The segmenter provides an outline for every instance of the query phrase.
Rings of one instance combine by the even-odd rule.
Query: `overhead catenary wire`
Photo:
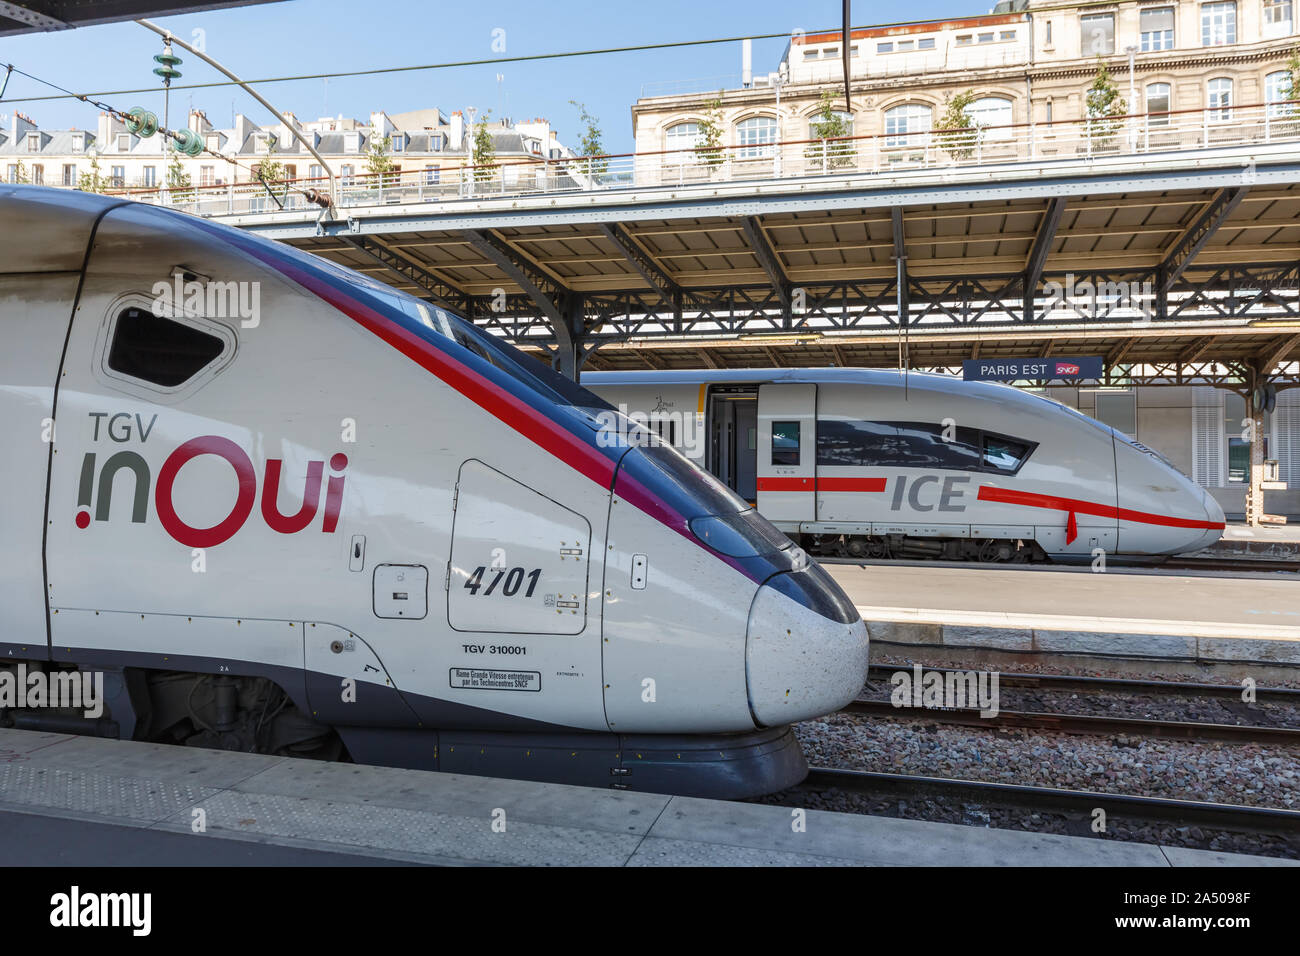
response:
[[[23,70],[11,64],[1,64],[9,71],[51,88],[59,90],[67,97],[82,101],[116,117],[125,123],[132,120],[131,110],[122,110],[99,98],[106,94],[81,94],[75,93],[56,83]],[[257,170],[222,152],[211,148],[203,143],[199,151],[245,171],[255,178],[260,180]],[[322,204],[324,199],[317,190],[307,187],[290,186],[286,183],[285,188],[301,194],[310,202]],[[187,141],[189,129],[184,137],[177,131],[158,124],[157,132],[183,145]],[[179,191],[188,187],[180,187]]]
[[[789,32],[667,42],[510,56],[355,70],[256,78],[244,81],[250,84],[262,84],[383,75],[387,74],[538,61],[701,46],[740,42],[744,40],[789,39],[793,35]],[[62,95],[52,95],[12,99],[7,102],[18,103],[46,101],[89,96],[117,96],[159,92],[155,88],[135,88],[94,92],[83,95],[66,92]],[[216,88],[237,85],[232,81],[212,81],[172,86],[172,90],[190,90]],[[807,31],[808,35],[829,31]]]

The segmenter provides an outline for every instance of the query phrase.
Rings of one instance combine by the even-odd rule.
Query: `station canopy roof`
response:
[[[271,2],[282,0],[207,0],[203,2],[184,2],[180,0],[22,0],[22,2],[0,2],[0,37],[26,33],[60,30],[130,20],[199,12]]]

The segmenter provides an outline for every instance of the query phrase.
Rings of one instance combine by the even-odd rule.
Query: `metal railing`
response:
[[[1040,124],[1014,124],[957,130],[891,129],[884,133],[856,136],[552,159],[524,157],[487,165],[466,164],[377,175],[356,175],[340,178],[338,208],[435,202],[464,201],[609,190],[852,175],[883,175],[911,169],[957,169],[1000,164],[1145,155],[1300,140],[1300,100],[1267,104],[1141,114]],[[325,180],[307,178],[266,184],[257,181],[176,189],[161,187],[110,191],[138,201],[167,205],[203,216],[254,215],[315,208],[300,191],[327,188]]]

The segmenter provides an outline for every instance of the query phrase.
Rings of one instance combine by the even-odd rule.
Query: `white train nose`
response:
[[[1207,490],[1202,488],[1203,501],[1208,523],[1220,526],[1225,524],[1225,515],[1221,505]],[[1202,548],[1209,547],[1219,540],[1223,534],[1223,528],[1206,529],[1197,547]]]
[[[836,711],[859,695],[867,675],[869,643],[866,625],[836,585],[817,566],[807,571],[778,575],[787,580],[761,586],[752,604],[748,621],[746,648],[746,667],[750,708],[755,720],[763,726],[775,726],[821,716]],[[790,587],[796,576],[815,573],[815,579]],[[833,591],[823,592],[821,579],[825,579]],[[809,584],[820,589],[812,596],[807,591]],[[813,600],[800,600],[790,595],[811,596]]]

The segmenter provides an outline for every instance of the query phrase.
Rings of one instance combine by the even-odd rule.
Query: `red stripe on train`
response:
[[[887,479],[883,477],[861,478],[841,478],[819,477],[817,483],[818,490],[828,492],[849,492],[853,491],[866,492],[885,492]]]
[[[781,491],[830,492],[885,492],[887,479],[882,477],[864,478],[834,478],[820,477],[815,480],[811,477],[760,477],[757,482],[757,490],[771,492]]]
[[[985,485],[979,488],[978,499],[986,501],[1084,514],[1121,520],[1177,528],[1209,530],[1223,530],[1226,523],[1174,517],[1126,509],[1075,499],[994,487]]]

